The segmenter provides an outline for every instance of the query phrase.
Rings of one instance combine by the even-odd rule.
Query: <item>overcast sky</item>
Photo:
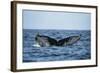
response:
[[[60,30],[58,29],[71,30],[90,30],[91,18],[91,14],[89,13],[80,13],[76,12],[78,13],[74,12],[60,12],[46,11],[37,11],[33,10],[35,11],[29,10],[23,10],[23,17],[22,15],[23,19],[22,17],[23,21],[23,28],[26,29],[54,29],[58,30],[56,29]]]

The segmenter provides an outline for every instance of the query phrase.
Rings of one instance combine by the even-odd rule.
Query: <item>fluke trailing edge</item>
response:
[[[35,40],[39,45],[40,47],[44,47],[57,46],[63,46],[70,45],[76,42],[80,39],[80,36],[71,36],[66,38],[60,39],[62,40],[57,40],[53,38],[47,36],[41,35],[38,33],[35,38]]]

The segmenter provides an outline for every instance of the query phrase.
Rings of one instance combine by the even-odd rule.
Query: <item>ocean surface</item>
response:
[[[91,59],[91,31],[89,30],[39,30],[27,29],[23,29],[23,62],[40,62],[53,61],[57,61],[72,60],[82,60]],[[44,35],[57,39],[58,40],[69,37],[70,36],[77,36],[81,35],[80,40],[75,43],[74,44],[62,47],[52,46],[54,47],[38,47],[32,46],[36,43],[35,38],[35,37],[37,33],[41,33],[39,34]]]

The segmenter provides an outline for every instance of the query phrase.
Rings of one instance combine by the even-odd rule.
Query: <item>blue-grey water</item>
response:
[[[52,61],[56,61],[71,60],[80,60],[91,59],[91,31],[89,30],[37,30],[27,29],[23,29],[23,62],[41,62]],[[52,46],[54,47],[35,47],[32,45],[36,43],[35,39],[34,39],[37,33],[40,33],[41,35],[45,35],[56,39],[59,40],[63,38],[69,37],[70,36],[74,36],[81,35],[81,37],[79,41],[71,45],[66,46],[62,47]]]

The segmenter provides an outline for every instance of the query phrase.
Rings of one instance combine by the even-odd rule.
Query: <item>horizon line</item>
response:
[[[92,30],[90,29],[30,29],[33,30]],[[27,28],[22,28],[25,29]]]

